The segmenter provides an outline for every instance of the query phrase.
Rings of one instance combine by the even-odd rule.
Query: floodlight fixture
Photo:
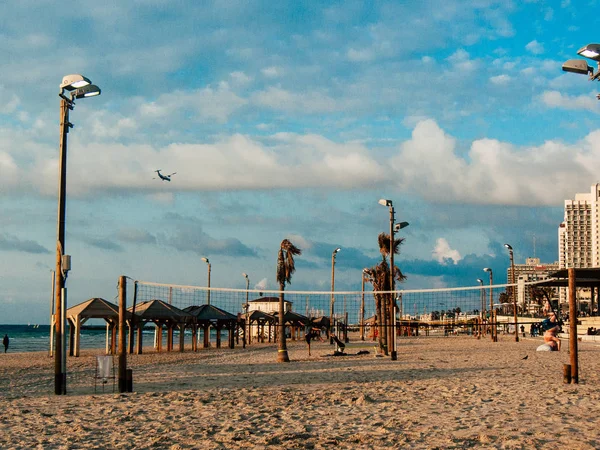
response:
[[[91,80],[86,77],[79,74],[72,74],[64,76],[62,82],[60,86],[61,91],[66,90],[71,91],[85,86],[91,84]]]
[[[91,97],[96,96],[101,94],[101,90],[97,85],[89,84],[77,89],[71,93],[71,98],[78,99],[86,97]]]
[[[401,229],[405,228],[410,225],[409,224],[408,222],[399,222],[401,223],[396,223],[394,229],[396,230],[394,231],[399,231]]]
[[[577,59],[571,59],[562,64],[562,71],[580,74],[584,75],[593,74],[594,70],[591,66],[589,66],[585,60]]]
[[[600,61],[600,44],[591,43],[579,49],[577,53],[580,55],[590,59],[592,59],[596,61]]]
[[[390,207],[393,205],[392,200],[382,199],[381,198],[378,202],[379,204],[383,206]]]

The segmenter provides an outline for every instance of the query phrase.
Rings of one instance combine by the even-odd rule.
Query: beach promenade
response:
[[[562,365],[569,362],[567,340],[561,352],[535,352],[542,340],[527,338],[516,344],[512,335],[500,336],[498,344],[465,336],[442,338],[412,338],[399,340],[398,361],[368,355],[331,357],[332,347],[326,343],[313,343],[311,358],[302,342],[288,342],[291,364],[276,364],[276,346],[254,345],[246,349],[211,349],[198,352],[129,355],[128,364],[133,371],[133,394],[113,394],[110,382],[105,393],[94,394],[95,352],[85,350],[81,358],[69,358],[68,396],[53,395],[53,360],[44,352],[0,355],[0,449],[40,449],[119,448],[127,449],[332,448],[373,448],[457,449],[470,448],[526,449],[600,449],[600,430],[597,424],[600,411],[600,346],[594,342],[579,342],[580,385],[567,385],[562,383]]]

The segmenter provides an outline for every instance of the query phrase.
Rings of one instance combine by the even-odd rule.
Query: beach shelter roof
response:
[[[166,303],[161,300],[155,299],[149,301],[143,302],[136,305],[135,311],[136,315],[141,317],[142,320],[151,321],[170,321],[179,323],[193,321],[193,316],[182,310]],[[131,312],[133,306],[127,309]]]
[[[185,312],[195,317],[198,322],[205,322],[209,321],[214,322],[228,322],[237,321],[237,316],[230,313],[213,305],[205,305],[207,304],[199,306],[191,306],[184,308]]]
[[[577,287],[600,287],[600,268],[575,268],[575,283]],[[553,273],[549,274],[549,279],[535,285],[536,286],[561,287],[568,287],[568,269],[562,269]]]
[[[261,298],[250,300],[249,303],[278,303],[279,301],[279,297],[261,297]],[[288,300],[284,300],[285,303],[294,303]]]
[[[289,311],[284,314],[284,322],[286,325],[299,326],[304,326],[311,321],[309,318],[300,314],[290,311]],[[274,315],[279,316],[276,312]]]
[[[311,319],[312,326],[316,328],[328,328],[330,325],[330,321],[329,317],[325,316],[320,317]]]
[[[257,322],[258,323],[266,323],[270,322],[273,323],[277,320],[275,316],[266,313],[259,310],[255,310],[250,313],[249,314],[249,323]]]
[[[119,314],[119,310],[118,306],[101,298],[93,298],[67,309],[66,313],[67,317],[75,317],[80,316],[81,319],[99,318],[104,319],[109,321],[114,320],[118,320]],[[132,312],[126,312],[126,319],[130,319],[132,316]]]

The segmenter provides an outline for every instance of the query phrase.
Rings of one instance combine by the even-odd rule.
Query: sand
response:
[[[579,342],[580,384],[563,384],[563,364],[569,363],[568,341],[564,341],[562,352],[536,352],[540,339],[523,339],[517,344],[512,336],[501,336],[498,343],[461,336],[445,338],[411,338],[399,340],[398,362],[370,355],[331,357],[332,347],[326,343],[314,343],[311,358],[302,342],[287,342],[292,363],[275,363],[277,352],[273,345],[253,345],[246,349],[209,349],[198,352],[128,355],[128,365],[133,371],[134,393],[112,393],[112,382],[94,394],[95,355],[101,352],[85,351],[80,358],[68,358],[68,396],[54,396],[54,361],[44,353],[0,354],[0,449],[125,449],[342,448],[371,449],[380,448],[449,449],[476,448],[521,449],[600,449],[600,432],[597,419],[600,407],[600,347],[593,343]],[[346,349],[352,354],[365,348]]]

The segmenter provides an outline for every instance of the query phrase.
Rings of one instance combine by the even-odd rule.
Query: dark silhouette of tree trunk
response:
[[[278,362],[290,362],[286,344],[285,325],[284,314],[285,316],[284,299],[284,295],[285,285],[291,283],[292,274],[295,272],[295,266],[294,255],[301,255],[301,250],[293,245],[289,240],[284,239],[281,243],[278,255],[277,268],[277,274],[276,278],[280,285],[279,308],[279,329]]]
[[[388,312],[394,301],[391,294],[380,294],[379,292],[391,291],[390,278],[390,269],[388,259],[390,252],[390,235],[385,233],[380,233],[378,237],[378,242],[382,260],[375,266],[369,269],[365,272],[366,280],[371,283],[373,287],[376,310],[376,315],[379,345],[386,355],[388,354],[387,327],[393,325],[388,323]],[[393,271],[394,277],[396,281],[400,282],[406,279],[398,267],[394,266]],[[399,254],[399,250],[404,238],[394,239],[394,254]]]

